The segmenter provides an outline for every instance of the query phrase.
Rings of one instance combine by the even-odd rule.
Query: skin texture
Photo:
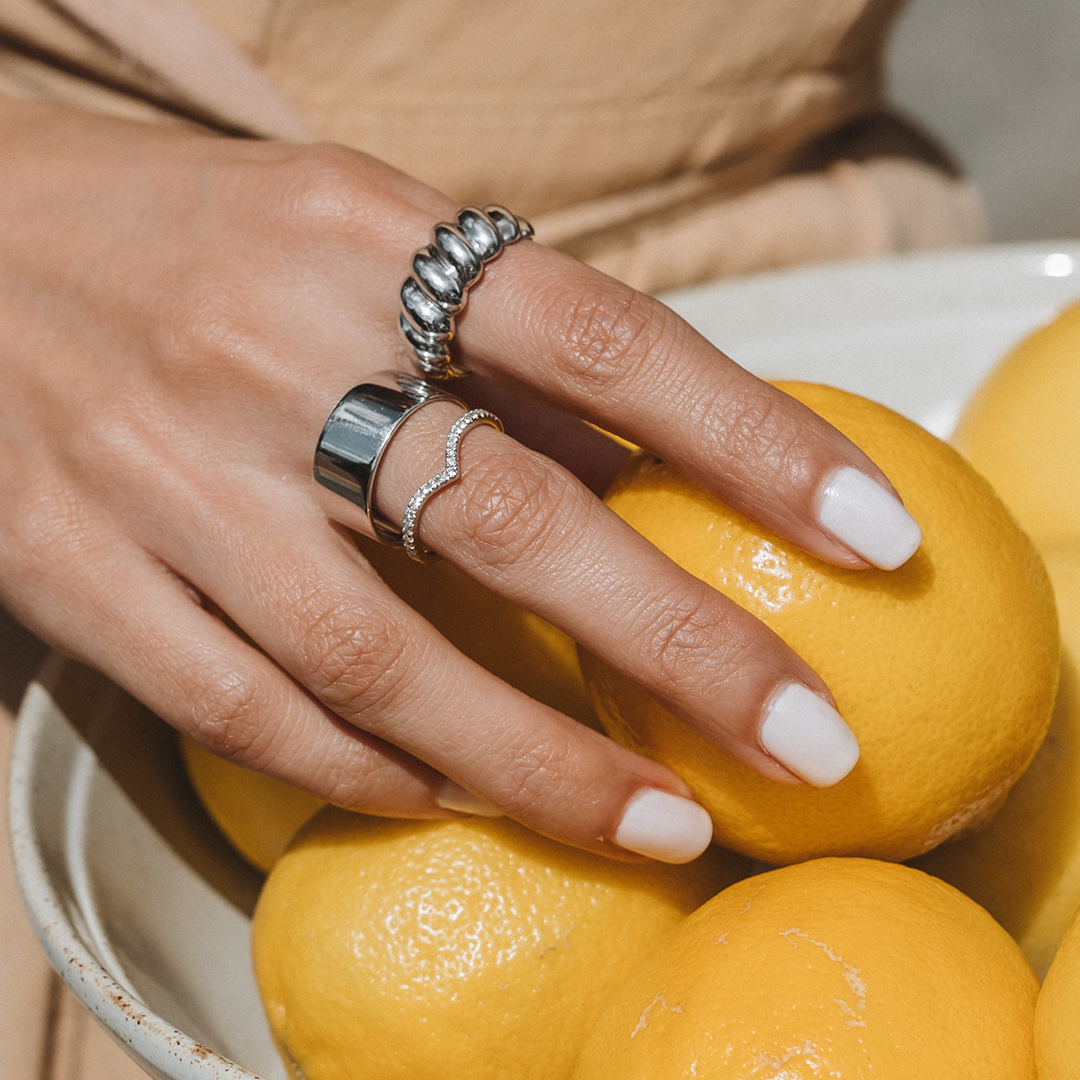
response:
[[[380,581],[343,528],[329,521],[315,501],[310,460],[322,424],[342,393],[378,370],[411,368],[397,325],[399,285],[435,222],[457,213],[454,202],[362,154],[331,145],[297,146],[220,138],[184,128],[147,126],[30,103],[0,101],[0,560],[0,601],[49,643],[102,670],[181,730],[217,753],[347,807],[383,814],[446,816],[436,801],[446,776],[543,834],[626,859],[611,839],[628,799],[643,786],[688,795],[676,776],[519,693],[463,657]],[[888,485],[864,454],[808,410],[740,369],[661,305],[535,242],[507,248],[472,291],[455,346],[476,375],[454,391],[500,412],[508,433],[478,426],[463,441],[464,480],[431,499],[422,519],[421,540],[487,586],[550,619],[751,766],[783,783],[797,781],[758,744],[761,706],[779,683],[794,679],[829,698],[818,676],[757,621],[675,566],[604,508],[597,498],[624,452],[577,421],[584,417],[658,453],[747,512],[823,558],[848,567],[866,564],[816,524],[818,490],[833,470],[849,463]],[[379,480],[378,505],[395,520],[418,485],[438,471],[454,405],[424,408],[396,437]],[[250,641],[224,625],[225,612]]]

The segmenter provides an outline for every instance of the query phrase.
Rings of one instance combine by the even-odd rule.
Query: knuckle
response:
[[[222,670],[212,674],[205,674],[186,690],[190,723],[184,727],[192,737],[217,756],[250,765],[265,753],[266,728],[262,696],[258,685],[236,670]]]
[[[5,521],[5,555],[29,575],[43,573],[56,564],[62,564],[86,545],[88,524],[83,506],[68,486],[60,483],[41,482],[37,485],[21,484],[16,492],[6,491],[8,512]]]
[[[271,191],[281,228],[288,235],[301,235],[307,240],[319,236],[340,246],[340,230],[364,215],[364,194],[362,190],[362,171],[356,154],[344,147],[329,143],[314,143],[281,157],[268,166],[270,171],[265,181]]]
[[[346,608],[335,606],[323,612],[309,626],[304,638],[304,651],[301,661],[304,671],[304,680],[325,704],[340,715],[355,717],[387,707],[401,691],[407,676],[408,634],[386,612],[374,610],[359,613],[354,606]]]
[[[271,382],[276,364],[269,361],[276,357],[281,345],[272,338],[271,320],[265,317],[267,297],[247,274],[229,274],[219,263],[191,267],[176,274],[168,297],[162,300],[146,330],[150,352],[158,361],[154,375],[169,392],[191,396],[220,392],[224,384],[256,392]]]
[[[738,665],[738,657],[731,654],[729,621],[720,607],[709,598],[686,598],[665,606],[641,637],[644,647],[644,662],[651,674],[651,681],[661,692],[674,697],[684,697],[688,689],[700,682],[707,671],[709,682],[716,678],[718,662],[726,671]],[[736,644],[734,652],[742,652]]]
[[[397,760],[389,760],[376,750],[371,749],[350,759],[348,768],[327,766],[319,779],[316,791],[326,801],[358,812],[379,815],[403,816],[400,806],[387,801],[385,793],[395,791],[401,786],[402,766]]]
[[[551,352],[556,367],[583,389],[594,394],[609,394],[622,383],[639,377],[645,368],[660,364],[670,355],[675,333],[675,318],[666,308],[628,286],[603,280],[569,292],[562,289],[548,301],[546,324],[554,336]]]
[[[248,336],[246,322],[241,315],[245,302],[222,276],[208,274],[194,269],[190,274],[178,276],[168,302],[162,305],[150,330],[153,348],[157,355],[168,358],[177,378],[185,381],[202,370],[221,372],[220,365],[214,361],[245,350],[242,338]]]
[[[111,401],[99,401],[94,418],[94,422],[77,433],[77,441],[86,444],[83,449],[83,460],[90,461],[116,475],[128,475],[157,453],[160,444],[154,434],[162,429],[157,416],[158,407],[151,393],[133,389]]]
[[[523,820],[541,820],[567,795],[576,764],[569,739],[559,737],[557,733],[549,732],[541,739],[537,739],[524,746],[518,745],[504,748],[504,752],[496,755],[501,766],[499,775],[491,778],[491,786],[503,793],[501,804],[512,815]]]
[[[253,309],[262,313],[264,283],[280,279],[275,270],[282,264],[294,265],[313,251],[342,250],[355,243],[352,226],[374,213],[365,203],[363,174],[356,152],[330,143],[317,143],[300,147],[282,147],[254,162],[247,160],[235,163],[225,186],[234,203],[261,208],[257,219],[249,223],[251,233],[261,244],[253,249],[250,239],[230,250],[217,250],[215,259],[176,256],[169,287],[147,330],[159,354],[205,367],[208,355],[222,362],[268,344],[261,318],[252,316]],[[251,258],[260,259],[260,274],[251,274]]]
[[[38,624],[54,610],[52,602],[42,603],[40,582],[47,580],[60,584],[57,598],[62,598],[65,617],[60,625],[67,626],[72,613],[93,601],[94,582],[82,571],[88,559],[102,544],[97,523],[80,498],[68,485],[37,476],[34,483],[21,483],[7,487],[4,493],[7,511],[0,528],[0,601],[28,624]],[[53,645],[59,645],[61,636],[54,631]]]
[[[712,432],[726,457],[740,462],[749,473],[767,470],[769,475],[782,474],[799,454],[800,431],[793,418],[786,414],[773,395],[747,394],[730,397],[719,397],[712,402],[710,407],[700,410],[696,419]]]
[[[459,534],[454,540],[455,547],[462,545],[487,566],[495,567],[518,564],[527,557],[536,557],[558,541],[569,491],[566,479],[552,463],[523,450],[510,460],[507,455],[493,455],[471,464],[465,478],[465,489],[459,497],[455,524]]]
[[[127,482],[140,483],[139,478],[157,472],[163,485],[172,478],[161,466],[169,453],[169,446],[161,434],[171,428],[171,419],[164,414],[163,403],[149,387],[129,387],[126,392],[111,399],[104,396],[98,398],[91,422],[74,426],[70,434],[71,454],[70,464],[74,476],[88,480],[90,484],[99,483],[99,476],[111,476],[118,485]]]
[[[358,242],[369,248],[395,217],[389,198],[372,191],[362,155],[331,143],[317,143],[298,147],[280,147],[267,157],[234,165],[228,192],[244,206],[259,206],[258,218],[249,222],[249,237],[234,249],[217,251],[215,259],[178,258],[169,290],[147,331],[158,354],[167,358],[185,387],[192,377],[207,381],[237,369],[247,379],[260,374],[256,359],[277,355],[280,345],[271,329],[280,314],[278,288],[296,289],[297,275],[324,275],[327,255],[334,252],[354,257]],[[252,260],[257,260],[259,272],[252,274]]]

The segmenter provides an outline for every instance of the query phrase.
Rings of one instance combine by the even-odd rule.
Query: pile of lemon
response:
[[[882,466],[923,528],[924,544],[909,564],[894,572],[837,570],[753,525],[646,453],[633,458],[609,494],[608,504],[681,564],[761,617],[820,672],[860,741],[863,757],[848,778],[829,789],[771,784],[727,756],[611,670],[541,621],[481,591],[448,566],[420,567],[365,548],[386,578],[464,651],[522,689],[675,768],[710,811],[719,845],[688,867],[617,863],[554,843],[502,818],[408,823],[349,814],[184,746],[189,771],[204,803],[240,851],[268,874],[252,927],[256,972],[274,1038],[293,1080],[635,1080],[698,1077],[792,1080],[849,1077],[1063,1080],[1080,1075],[1080,927],[1068,927],[1080,895],[1080,305],[1019,346],[985,385],[959,427],[956,451],[882,406],[826,386],[783,386],[855,440]],[[484,618],[448,621],[443,613],[481,606]]]

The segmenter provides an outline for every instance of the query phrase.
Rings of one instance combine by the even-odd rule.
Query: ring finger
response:
[[[712,836],[708,815],[690,800],[687,787],[664,767],[642,758],[511,687],[460,653],[374,575],[344,531],[329,526],[315,505],[298,500],[284,527],[233,541],[255,568],[240,581],[227,570],[231,559],[202,560],[196,552],[174,551],[174,559],[199,564],[192,574],[269,653],[327,709],[386,744],[400,749],[451,780],[434,798],[447,809],[472,810],[487,803],[542,832],[576,845],[623,857],[633,853],[679,862],[700,854]],[[293,614],[287,621],[279,617],[283,608]]]

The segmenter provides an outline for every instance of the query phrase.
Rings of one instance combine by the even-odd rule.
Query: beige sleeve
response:
[[[48,64],[18,51],[0,49],[0,94],[13,98],[69,107],[130,120],[159,123],[181,122],[180,109],[174,112],[168,107],[171,103],[132,93],[128,87],[91,78]]]
[[[706,94],[712,125],[695,121],[704,93],[694,82],[656,101],[620,68],[611,70],[612,87],[586,81],[567,97],[560,84],[551,108],[559,123],[528,125],[534,86],[493,112],[498,132],[517,132],[517,140],[486,138],[487,128],[452,129],[457,155],[435,156],[442,164],[483,165],[503,182],[479,202],[505,201],[532,219],[540,239],[642,289],[656,290],[811,262],[969,244],[985,240],[988,231],[979,195],[922,133],[880,106],[877,58],[893,0],[853,0],[844,11],[819,3],[816,50],[760,11],[750,16],[732,0],[727,9],[694,8],[706,28],[744,26]],[[405,63],[406,87],[392,81],[369,100],[356,97],[381,61],[363,52],[349,78],[318,58],[339,55],[333,42],[317,37],[314,51],[302,47],[308,33],[337,31],[337,20],[311,19],[298,1],[289,8],[299,21],[275,37],[265,0],[231,0],[240,25],[218,26],[198,14],[210,1],[154,0],[155,19],[128,18],[145,8],[138,0],[7,0],[0,11],[0,92],[137,119],[200,122],[219,131],[303,134],[305,124],[254,61],[256,39],[272,52],[283,85],[298,77],[312,79],[317,98],[339,95],[341,117],[372,122],[344,142],[369,149],[382,122],[393,145],[421,147],[420,165],[432,159],[425,118],[456,116],[462,109],[437,81],[412,125],[398,128],[394,106],[416,73]],[[613,88],[644,96],[631,118],[582,108]],[[517,175],[530,177],[531,187],[562,192],[545,213],[514,196]],[[685,77],[684,36],[669,41],[661,84]],[[343,17],[342,30],[350,49],[367,41],[368,22]],[[443,189],[469,202],[480,196],[451,167]],[[667,147],[659,167],[641,167],[642,147]],[[768,28],[776,40],[767,56],[759,39]],[[655,105],[666,122],[645,123]],[[709,54],[697,58],[705,76]]]
[[[562,239],[557,245],[616,278],[649,292],[715,279],[820,261],[971,244],[986,240],[988,229],[981,197],[972,183],[916,159],[884,157],[859,162],[840,160],[819,171],[785,175],[750,191],[714,202],[709,201],[599,231]],[[539,241],[545,240],[543,221],[537,223]]]
[[[0,94],[53,103],[126,118],[159,122],[180,119],[226,133],[309,142],[315,132],[276,89],[246,51],[184,0],[48,0],[5,0],[0,7]]]
[[[934,141],[906,119],[885,109],[863,114],[806,146],[766,178],[748,172],[741,182],[699,172],[535,219],[538,238],[648,292],[701,282],[822,261],[967,245],[986,241],[989,229],[981,194]]]

